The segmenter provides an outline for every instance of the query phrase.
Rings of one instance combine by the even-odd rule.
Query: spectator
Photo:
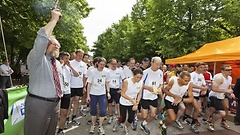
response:
[[[0,83],[0,89],[4,89],[12,87],[11,79],[10,77],[13,72],[14,72],[9,65],[8,61],[6,60],[8,59],[3,59],[2,61],[2,65],[0,67],[1,72]]]

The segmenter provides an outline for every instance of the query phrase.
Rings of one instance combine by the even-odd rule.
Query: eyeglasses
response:
[[[226,69],[223,71],[232,71],[232,69]]]
[[[58,44],[49,42],[51,43],[49,44],[56,46],[56,47],[60,48],[62,47]]]

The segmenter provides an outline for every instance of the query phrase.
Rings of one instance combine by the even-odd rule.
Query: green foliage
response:
[[[8,53],[10,57],[11,64],[19,65],[19,61],[26,59],[28,53],[31,49],[33,45],[34,41],[36,37],[36,32],[50,20],[50,14],[51,10],[54,5],[55,0],[28,0],[24,1],[16,0],[4,0],[0,6],[3,25],[6,44]],[[61,50],[67,51],[71,52],[78,48],[82,48],[83,50],[88,51],[89,49],[86,43],[86,37],[83,36],[83,27],[80,22],[81,19],[87,17],[92,8],[90,8],[85,0],[67,0],[69,1],[60,0],[59,5],[62,15],[61,19],[58,23],[53,33],[59,41],[62,47]],[[0,51],[2,52],[4,51],[2,42],[0,42]]]
[[[182,56],[196,50],[206,43],[225,39],[238,36],[240,35],[240,22],[238,21],[240,18],[240,12],[238,12],[240,4],[240,0],[217,0],[213,1],[205,0],[138,0],[134,6],[130,17],[128,17],[127,21],[120,20],[118,24],[115,24],[104,33],[99,36],[98,41],[95,42],[95,54],[109,58],[113,57],[125,60],[131,57],[135,57],[137,60],[141,60],[144,56],[151,57],[159,54],[163,59]],[[101,46],[101,49],[97,48]],[[121,34],[126,33],[128,34]]]

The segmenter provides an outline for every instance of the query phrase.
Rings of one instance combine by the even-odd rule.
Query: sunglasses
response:
[[[232,69],[226,69],[223,71],[232,71]]]

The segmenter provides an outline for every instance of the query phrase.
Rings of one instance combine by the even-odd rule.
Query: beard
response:
[[[59,56],[59,50],[54,50],[50,51],[49,55],[50,53],[50,57],[51,56],[55,58],[58,58]]]

